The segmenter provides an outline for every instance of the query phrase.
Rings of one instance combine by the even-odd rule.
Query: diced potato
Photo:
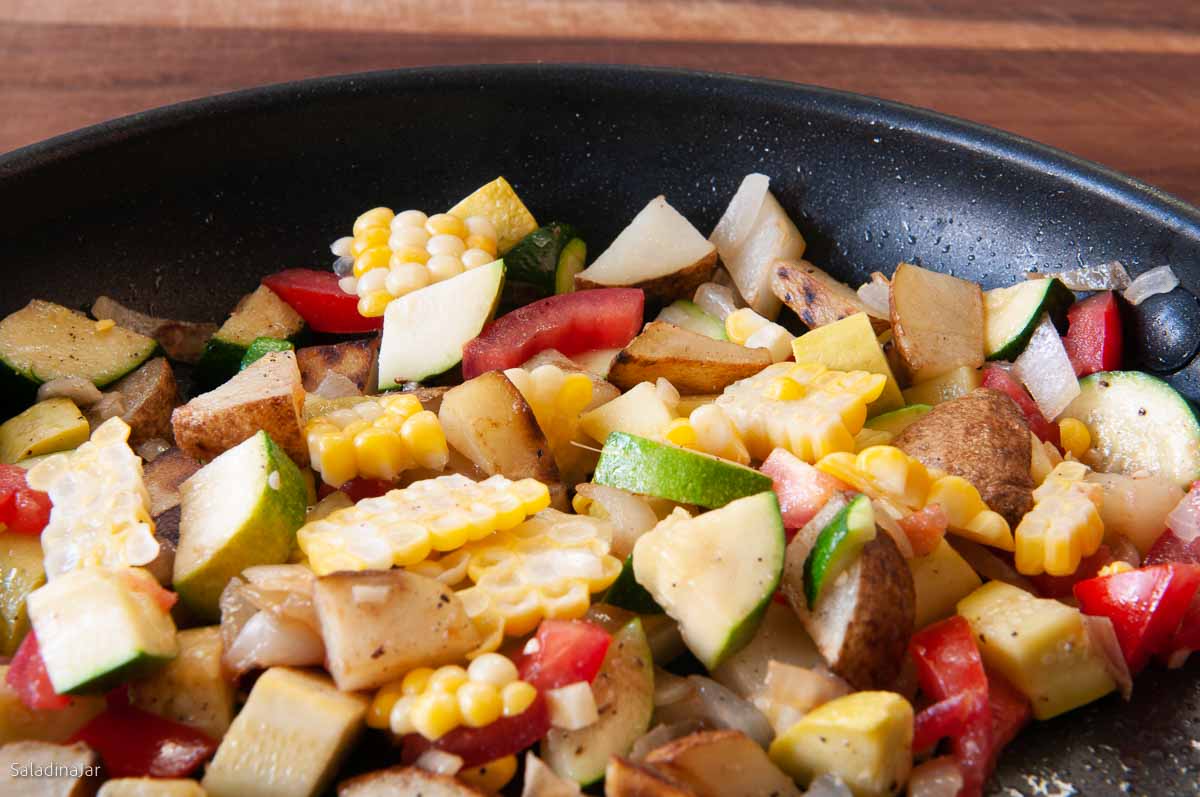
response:
[[[222,643],[219,626],[181,630],[177,635],[179,654],[148,678],[133,683],[130,688],[130,698],[133,705],[196,729],[219,741],[227,731],[234,716],[234,685],[224,677],[221,668]]]
[[[27,458],[76,448],[89,438],[90,428],[84,416],[69,398],[58,397],[39,402],[23,412],[0,425],[0,463],[11,464]]]
[[[937,621],[953,615],[958,602],[980,586],[981,579],[970,566],[946,540],[942,539],[936,548],[928,555],[907,560],[913,576],[916,601],[915,629],[920,629]]]
[[[197,781],[189,779],[166,779],[145,777],[147,778],[117,778],[105,782],[96,797],[206,797],[206,792]]]
[[[109,297],[100,295],[92,306],[92,316],[97,319],[111,319],[119,326],[155,339],[172,360],[195,364],[200,358],[208,341],[218,329],[217,324],[202,322],[192,322],[152,317],[125,307]]]
[[[296,357],[305,391],[314,392],[328,374],[338,374],[350,380],[361,393],[373,393],[376,386],[376,370],[380,337],[374,337],[369,339],[348,341],[335,344],[306,347],[296,350]]]
[[[901,262],[891,280],[891,319],[897,345],[916,382],[922,382],[960,367],[980,368],[984,361],[984,331],[982,290],[978,284]]]
[[[605,772],[604,791],[605,797],[699,797],[696,793],[686,786],[649,767],[618,756],[611,756]]]
[[[415,767],[396,766],[388,769],[362,774],[338,785],[338,797],[399,797],[404,794],[416,797],[485,797],[484,793],[448,775],[439,774]]]
[[[647,324],[643,332],[618,353],[608,372],[608,379],[619,388],[628,389],[642,382],[652,382],[665,377],[681,394],[705,394],[718,393],[733,382],[752,376],[771,364],[771,356],[767,349],[750,348],[726,341],[720,341],[668,323],[652,322]]]
[[[962,366],[939,376],[926,380],[902,391],[905,404],[926,404],[932,406],[964,396],[980,386],[982,382],[982,372],[973,366]]]
[[[179,399],[178,386],[172,369],[166,358],[157,357],[148,361],[130,374],[117,381],[107,392],[115,392],[121,395],[125,410],[120,416],[131,428],[129,443],[135,447],[148,440],[155,438],[170,440],[172,435],[171,414]],[[87,416],[94,427],[105,420],[89,410]]]
[[[106,708],[103,696],[74,696],[69,707],[59,711],[33,711],[26,708],[15,691],[6,681],[9,665],[0,665],[0,744],[22,741],[64,742]]]
[[[99,781],[100,760],[89,746],[81,742],[70,745],[60,745],[37,741],[10,742],[0,747],[0,760],[4,765],[0,770],[0,793],[9,797],[86,797],[95,794]]]
[[[893,692],[867,691],[854,693],[826,703],[810,712],[772,743],[769,750],[770,759],[802,784],[807,785],[818,776],[828,773],[840,776],[856,797],[883,797],[896,794],[906,781],[912,765],[913,709],[907,700]]]
[[[440,665],[457,661],[480,643],[479,635],[458,598],[451,590],[435,580],[396,569],[384,572],[374,571],[333,573],[318,579],[314,590],[314,602],[326,648],[327,667],[340,689],[348,691],[376,688],[396,679],[415,667]]]
[[[447,442],[489,475],[499,474],[514,480],[531,477],[548,484],[559,482],[559,474],[550,445],[537,423],[535,415],[519,391],[502,372],[492,370],[452,388],[444,395],[438,414]]]
[[[1055,600],[1038,598],[1014,586],[993,580],[959,602],[957,612],[968,620],[985,664],[1001,674],[1030,699],[1035,718],[1047,719],[1093,701],[1113,691],[1116,685],[1110,676],[1100,653],[1092,650],[1080,611]]]
[[[771,320],[777,317],[781,308],[781,300],[772,290],[771,280],[775,265],[780,261],[795,261],[802,257],[807,246],[802,235],[773,194],[767,191],[746,235],[732,247],[729,241],[715,240],[721,260],[748,305],[761,315]]]
[[[810,330],[825,326],[859,313],[866,314],[866,306],[853,289],[806,260],[788,261],[782,260],[775,263],[771,275],[771,288],[775,295],[794,312]],[[889,322],[882,319],[870,318],[870,324],[875,332],[881,332],[891,327]]]
[[[305,395],[294,351],[269,353],[216,389],[196,397],[173,412],[172,423],[177,444],[185,453],[200,461],[208,461],[263,430],[300,466],[308,465],[309,457],[302,419]]]
[[[664,401],[653,383],[643,382],[605,404],[584,414],[580,423],[582,429],[591,438],[602,444],[614,430],[649,438],[658,438],[675,416],[672,410]]]
[[[793,781],[774,764],[760,746],[742,732],[734,730],[716,730],[696,733],[675,740],[650,752],[645,759],[645,764],[688,786],[700,797],[723,797],[733,790],[741,797],[800,797],[801,793]]]
[[[876,415],[903,407],[905,403],[896,380],[873,330],[871,322],[864,311],[828,323],[797,338],[791,344],[796,362],[819,362],[831,369],[842,371],[865,371],[884,375],[887,381],[882,394],[868,406],[869,415]]]

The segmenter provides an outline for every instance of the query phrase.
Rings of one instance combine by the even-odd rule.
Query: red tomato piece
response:
[[[463,377],[468,380],[485,372],[518,366],[539,352],[552,348],[569,355],[597,349],[623,347],[642,330],[645,293],[637,288],[603,288],[551,296],[519,308],[497,319],[464,347],[462,365]]]
[[[983,785],[989,774],[993,751],[991,710],[989,706],[988,679],[968,622],[962,616],[954,616],[924,629],[912,638],[910,646],[922,692],[939,702],[960,695],[968,702],[968,715],[961,733],[951,739],[953,753],[961,768],[963,776],[962,796],[981,795]]]
[[[1028,392],[1016,377],[1003,368],[995,365],[990,365],[984,368],[981,386],[1005,393],[1015,402],[1024,414],[1031,431],[1041,440],[1060,447],[1059,427],[1046,419]]]
[[[1172,563],[1200,564],[1200,537],[1189,541],[1184,540],[1171,530],[1167,529],[1158,538],[1147,553],[1142,565],[1154,565]]]
[[[517,663],[521,679],[535,686],[540,692],[582,681],[592,682],[598,674],[611,641],[611,635],[598,625],[582,620],[558,620],[548,619],[541,622],[535,635],[536,649],[520,658]]]
[[[944,537],[948,526],[948,519],[941,505],[934,504],[900,518],[898,524],[910,541],[915,556],[924,556],[933,552]]]
[[[973,705],[976,698],[974,693],[963,692],[932,704],[918,712],[914,719],[913,751],[918,754],[930,751],[941,739],[958,737],[964,733],[971,718]]]
[[[344,334],[369,332],[382,329],[383,317],[366,318],[358,314],[358,297],[342,291],[339,285],[339,278],[331,271],[298,268],[285,270],[265,277],[262,282],[298,313],[312,330],[319,332]]]
[[[55,692],[45,667],[35,632],[31,629],[18,648],[11,662],[5,678],[7,684],[14,690],[25,707],[34,711],[55,711],[64,709],[72,705],[69,697]]]
[[[31,488],[27,484],[24,469],[14,465],[0,464],[0,522],[7,530],[17,533],[34,535],[40,534],[48,522],[52,506],[49,496],[45,493]]]
[[[1068,311],[1067,316],[1069,324],[1067,335],[1063,337],[1063,343],[1077,376],[1082,377],[1099,371],[1118,370],[1121,366],[1123,341],[1119,306],[1114,291],[1104,291],[1093,295],[1073,305]]]
[[[115,701],[72,737],[71,742],[84,741],[96,751],[103,761],[107,775],[111,777],[140,777],[179,778],[188,776],[215,752],[218,742],[197,730],[146,711]]]
[[[772,479],[774,491],[778,499],[785,529],[798,529],[807,524],[832,497],[836,491],[850,489],[836,478],[821,471],[782,448],[773,451],[762,464],[760,471]]]
[[[1074,593],[1085,614],[1109,617],[1112,623],[1131,674],[1141,670],[1153,654],[1167,651],[1169,641],[1179,628],[1200,586],[1200,565],[1172,563],[1147,567],[1081,581],[1074,586]]]
[[[995,769],[1001,751],[1016,737],[1019,732],[1032,718],[1031,704],[1028,698],[1002,677],[988,672],[988,699],[992,720],[992,748],[988,769],[989,773]]]
[[[534,702],[521,714],[511,717],[503,717],[481,728],[459,727],[432,742],[418,734],[410,734],[403,737],[402,761],[410,765],[424,752],[432,748],[456,755],[463,759],[464,768],[472,768],[506,756],[518,753],[542,739],[550,729],[550,718],[548,704],[540,692]]]
[[[1092,555],[1083,558],[1073,574],[1065,576],[1053,576],[1045,573],[1027,577],[1042,597],[1058,599],[1072,595],[1074,585],[1081,581],[1095,577],[1103,567],[1113,562],[1115,558],[1107,545],[1102,544]]]

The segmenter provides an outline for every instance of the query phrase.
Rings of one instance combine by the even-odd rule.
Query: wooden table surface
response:
[[[805,0],[527,0],[518,3],[477,0],[0,0],[0,152],[120,114],[227,90],[299,78],[393,67],[462,63],[541,61],[623,62],[735,72],[836,87],[924,106],[1015,132],[1113,167],[1200,204],[1200,3],[1195,0]]]

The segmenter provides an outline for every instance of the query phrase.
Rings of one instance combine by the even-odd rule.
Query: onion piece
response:
[[[331,399],[361,396],[362,392],[355,383],[343,374],[330,371],[325,375],[312,394],[322,398]]]
[[[621,489],[590,483],[580,483],[576,489],[577,494],[592,502],[593,506],[587,512],[594,516],[608,519],[614,528],[611,546],[612,555],[623,561],[632,551],[635,541],[658,524],[658,517],[646,500],[639,496]]]
[[[1004,582],[1036,595],[1038,594],[1032,583],[1024,576],[1018,573],[1014,568],[983,545],[951,534],[945,538],[951,545],[983,579]]]
[[[1116,534],[1132,542],[1142,552],[1148,551],[1163,530],[1171,524],[1171,512],[1176,509],[1185,495],[1183,489],[1166,477],[1148,474],[1139,478],[1114,473],[1092,472],[1086,477],[1086,481],[1100,484],[1104,491],[1100,511],[1106,534]],[[1190,520],[1190,527],[1200,532],[1200,517],[1193,516]],[[1177,519],[1185,523],[1186,508]]]
[[[136,453],[147,463],[152,462],[160,455],[172,447],[168,441],[160,438],[152,438],[139,445],[136,449]]]
[[[40,385],[37,390],[36,399],[40,402],[51,398],[62,397],[70,399],[81,409],[89,407],[99,401],[103,395],[99,389],[90,381],[77,376],[68,376],[53,379]]]
[[[1077,291],[1125,290],[1131,283],[1131,278],[1122,264],[1118,260],[1101,264],[1081,267],[1060,272],[1026,273],[1026,279],[1056,278],[1068,288]]]
[[[687,720],[671,724],[659,724],[635,741],[629,752],[629,758],[635,762],[642,762],[650,752],[663,746],[674,740],[704,729],[704,724],[697,720]]]
[[[914,768],[911,774],[908,786],[908,797],[956,797],[963,785],[962,771],[957,762],[952,756],[941,756],[925,762]]]
[[[766,175],[755,173],[746,175],[710,236],[710,241],[723,253],[736,251],[743,243],[752,230],[769,190],[770,179]]]
[[[413,764],[418,768],[431,773],[449,776],[454,776],[463,768],[464,760],[460,756],[435,748],[429,748],[419,756]]]
[[[1133,681],[1110,618],[1103,616],[1083,615],[1083,619],[1091,647],[1100,654],[1102,661],[1110,675],[1117,684],[1124,700],[1130,700],[1133,686]]]
[[[831,673],[771,660],[764,683],[753,699],[753,704],[768,718],[777,734],[783,733],[806,714],[829,701],[848,694],[853,691],[847,683]]]
[[[1123,293],[1124,298],[1135,306],[1140,305],[1145,299],[1158,294],[1169,293],[1181,284],[1170,266],[1161,266],[1148,270],[1140,275],[1130,283]]]
[[[727,316],[742,306],[731,288],[712,282],[706,282],[697,287],[693,300],[702,310],[723,322]]]
[[[1026,386],[1042,414],[1049,420],[1055,420],[1081,392],[1075,372],[1061,339],[1048,314],[1044,314],[1023,352],[1014,363],[1014,373]]]
[[[244,593],[242,589],[245,585],[245,581],[239,577],[233,577],[226,585],[219,598],[219,606],[221,615],[220,630],[223,650],[229,650],[247,621],[259,611]]]
[[[805,793],[805,797],[853,797],[853,793],[839,777],[830,773],[826,773],[814,779]]]
[[[1167,515],[1165,524],[1182,542],[1189,543],[1200,536],[1200,500],[1189,494],[1185,495]]]
[[[114,391],[101,394],[101,398],[90,407],[87,414],[88,420],[93,429],[108,419],[123,415],[127,409],[124,397],[120,392]]]
[[[566,780],[555,773],[532,752],[526,752],[523,785],[521,797],[579,797],[581,791],[578,785],[574,781]]]
[[[868,315],[885,320],[890,320],[890,286],[887,281],[872,280],[860,286],[857,290],[857,294],[865,307]]]
[[[765,748],[775,735],[767,718],[753,705],[717,682],[703,676],[694,675],[687,678],[694,690],[692,697],[658,708],[657,715],[661,721],[669,724],[695,719],[710,728],[739,730]]]
[[[899,524],[898,519],[894,514],[894,509],[890,503],[876,499],[872,501],[877,526],[882,529],[892,538],[903,557],[907,560],[914,558],[915,553],[908,535]]]
[[[682,701],[694,695],[695,687],[687,678],[676,675],[660,668],[655,668],[653,701],[656,707],[668,705]]]
[[[323,664],[325,649],[321,637],[303,623],[280,617],[269,611],[259,611],[246,622],[230,647],[223,652],[222,662],[236,677],[255,669],[263,669],[275,666],[311,666]]]

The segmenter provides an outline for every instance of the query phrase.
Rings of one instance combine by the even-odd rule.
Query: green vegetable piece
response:
[[[854,561],[864,545],[875,537],[876,529],[873,507],[868,497],[860,494],[851,500],[821,531],[804,565],[804,583],[806,600],[810,608],[814,607],[826,584],[832,583],[840,573]]]
[[[259,359],[269,353],[294,350],[294,345],[291,341],[268,337],[258,337],[251,343],[241,361],[239,371],[244,370]]]

